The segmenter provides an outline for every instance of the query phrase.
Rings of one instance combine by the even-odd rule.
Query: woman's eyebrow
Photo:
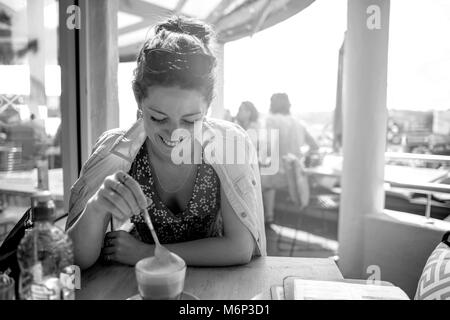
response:
[[[200,110],[199,112],[192,113],[184,115],[183,117],[188,117],[192,116],[199,115],[201,114]]]
[[[165,116],[168,116],[166,114],[154,108],[150,107],[147,108],[157,113],[161,114]]]

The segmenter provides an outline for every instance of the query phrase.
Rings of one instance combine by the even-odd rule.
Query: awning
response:
[[[118,26],[120,57],[121,62],[134,61],[142,43],[146,38],[151,27],[158,22],[172,15],[181,15],[198,18],[214,26],[219,42],[224,43],[242,38],[274,25],[296,14],[310,5],[315,0],[119,0]]]

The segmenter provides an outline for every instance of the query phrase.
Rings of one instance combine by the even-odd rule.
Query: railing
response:
[[[450,194],[450,185],[441,184],[437,183],[423,183],[419,184],[403,183],[391,181],[385,181],[391,187],[414,191],[419,191],[420,193],[424,193],[427,197],[425,216],[428,219],[429,223],[432,223],[431,216],[431,197],[433,192],[446,193]],[[450,215],[450,210],[449,213]]]
[[[414,191],[425,194],[427,197],[425,216],[431,221],[432,192],[450,194],[450,184],[441,184],[436,182],[422,183],[418,184],[410,183],[401,183],[403,182],[385,180],[385,183],[391,187],[396,188],[400,188],[405,190]],[[449,166],[446,177],[442,177],[437,181],[450,177],[450,156],[434,155],[426,154],[404,153],[385,152],[385,158],[391,160],[416,160],[434,163],[445,163],[446,167]],[[341,174],[340,169],[324,168],[316,169],[318,168],[306,168],[305,172],[310,175],[323,176],[327,176],[339,178]],[[342,156],[334,156],[336,157],[342,160]],[[336,167],[340,168],[339,163]],[[449,213],[450,215],[450,208]]]
[[[450,193],[450,185],[435,183],[425,183],[417,184],[393,182],[386,181],[391,187],[400,188],[407,190],[416,191],[423,193],[427,196],[427,200],[426,207],[425,216],[431,223],[431,198],[433,192],[446,193]],[[432,163],[443,163],[450,164],[450,156],[437,155],[425,154],[405,153],[385,152],[385,159],[396,160],[417,160],[424,161]]]
[[[420,160],[430,162],[446,162],[450,163],[450,156],[435,155],[425,154],[405,153],[387,152],[386,152],[385,154],[385,158],[395,160]]]

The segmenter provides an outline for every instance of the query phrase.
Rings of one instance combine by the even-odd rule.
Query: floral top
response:
[[[129,173],[140,185],[147,198],[151,198],[153,202],[148,211],[156,232],[161,243],[165,244],[190,241],[208,237],[213,229],[220,206],[220,181],[212,166],[203,163],[198,165],[193,191],[192,195],[184,211],[180,212],[172,212],[163,202],[158,195],[152,174],[149,158],[145,142],[144,142],[131,166]],[[151,234],[145,222],[141,212],[140,214],[131,218],[134,228],[130,233],[140,240],[147,243],[155,243]]]

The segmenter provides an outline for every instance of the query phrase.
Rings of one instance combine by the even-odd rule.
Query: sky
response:
[[[387,103],[389,108],[417,110],[437,109],[446,110],[450,109],[450,0],[392,0],[391,4],[388,79],[388,96]]]
[[[225,107],[235,115],[242,100],[251,100],[260,112],[266,113],[269,109],[270,95],[275,92],[286,92],[290,96],[293,113],[320,111],[332,111],[335,106],[337,78],[338,54],[346,28],[347,0],[317,0],[308,8],[285,21],[258,33],[251,38],[249,37],[225,44]],[[391,109],[428,110],[433,109],[445,110],[450,108],[450,0],[391,0],[387,107]]]
[[[229,109],[233,115],[237,112],[241,101],[246,100],[252,101],[260,112],[267,112],[269,108],[270,96],[276,92],[286,92],[291,99],[293,113],[315,110],[321,111],[333,110],[335,106],[338,54],[346,28],[346,0],[318,0],[303,11],[284,21],[272,27],[257,33],[252,38],[248,37],[225,44],[225,108]]]

